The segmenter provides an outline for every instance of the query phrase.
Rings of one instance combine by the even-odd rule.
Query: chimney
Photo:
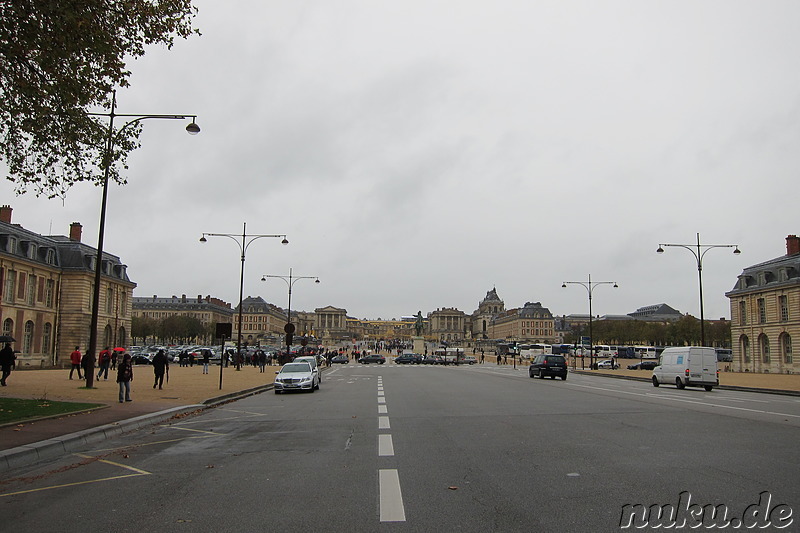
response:
[[[74,241],[81,242],[82,230],[82,225],[77,222],[73,222],[70,226],[70,233],[69,238]]]
[[[0,208],[0,222],[2,222],[10,224],[12,216],[12,208],[8,205],[2,205]]]
[[[793,255],[800,254],[800,238],[795,235],[788,235],[786,239],[787,255]]]

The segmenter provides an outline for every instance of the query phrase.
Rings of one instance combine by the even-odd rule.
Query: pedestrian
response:
[[[484,362],[484,351],[482,348],[481,352],[480,363],[483,364]]]
[[[115,371],[117,366],[117,362],[119,354],[119,350],[115,349],[112,351],[111,362],[111,371]]]
[[[130,385],[133,380],[133,369],[130,354],[125,353],[122,360],[118,365],[117,382],[119,385],[119,402],[127,401],[128,402],[132,401],[130,394]]]
[[[152,361],[154,371],[155,379],[153,387],[155,389],[157,385],[159,389],[163,389],[163,386],[165,371],[168,371],[169,362],[163,350],[158,350]]]
[[[81,372],[81,362],[82,356],[79,350],[79,346],[76,346],[74,351],[70,355],[71,364],[71,368],[70,372],[69,379],[72,380],[74,371],[77,370],[79,379],[83,379]]]
[[[260,373],[264,373],[267,361],[267,357],[265,352],[263,350],[259,350],[258,355],[258,364],[260,369]]]
[[[98,362],[99,366],[99,371],[97,377],[98,382],[103,375],[106,381],[108,377],[109,366],[111,362],[112,356],[107,345],[100,353]]]
[[[80,365],[84,372],[83,378],[87,380],[87,387],[88,385],[88,377],[93,374],[95,363],[95,358],[93,353],[87,353],[82,357]]]
[[[0,369],[2,372],[2,376],[0,379],[0,385],[7,386],[7,379],[15,365],[16,357],[10,343],[6,343],[2,350],[0,350]]]
[[[207,350],[203,350],[203,374],[209,374],[210,351],[210,350],[206,349]]]

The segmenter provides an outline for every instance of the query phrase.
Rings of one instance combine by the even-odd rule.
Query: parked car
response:
[[[318,374],[313,371],[310,363],[304,361],[302,362],[294,362],[285,364],[277,373],[274,383],[274,390],[276,394],[293,390],[307,390],[313,393],[315,389],[319,389]]]
[[[603,360],[596,363],[596,369],[613,369],[617,366],[613,360],[609,359],[605,360]]]
[[[422,363],[423,364],[443,364],[443,360],[441,356],[437,355],[428,355],[423,358]]]
[[[658,361],[643,361],[638,363],[630,365],[629,364],[627,368],[630,370],[652,370],[658,365]]]
[[[374,363],[383,364],[385,363],[385,356],[378,354],[369,354],[358,359],[358,362],[364,364]]]
[[[395,358],[394,361],[397,364],[418,364],[422,363],[423,358],[420,354],[408,353],[407,354],[403,354]]]
[[[346,355],[337,355],[331,358],[331,363],[342,364],[348,364],[349,362],[349,357]]]
[[[131,356],[132,360],[132,364],[140,364],[147,365],[151,364],[151,355],[143,352],[139,352]]]
[[[529,377],[536,377],[543,378],[549,375],[551,379],[555,379],[556,376],[561,377],[562,380],[566,380],[568,371],[565,357],[558,355],[535,355],[529,369]]]
[[[476,357],[469,355],[466,356],[465,355],[461,361],[462,364],[468,364],[470,365],[478,363]]]

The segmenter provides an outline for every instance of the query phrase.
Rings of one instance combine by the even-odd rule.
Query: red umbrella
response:
[[[116,352],[122,352],[126,351],[126,349],[122,347],[116,347],[112,350]]]

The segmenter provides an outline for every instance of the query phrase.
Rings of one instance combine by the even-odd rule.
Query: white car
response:
[[[308,362],[292,362],[284,365],[281,370],[276,372],[276,377],[274,381],[274,390],[277,395],[285,391],[300,390],[307,390],[313,393],[319,386],[318,373],[316,373]]]
[[[616,365],[614,363],[612,360],[604,360],[597,363],[597,368],[600,369],[614,369]]]

